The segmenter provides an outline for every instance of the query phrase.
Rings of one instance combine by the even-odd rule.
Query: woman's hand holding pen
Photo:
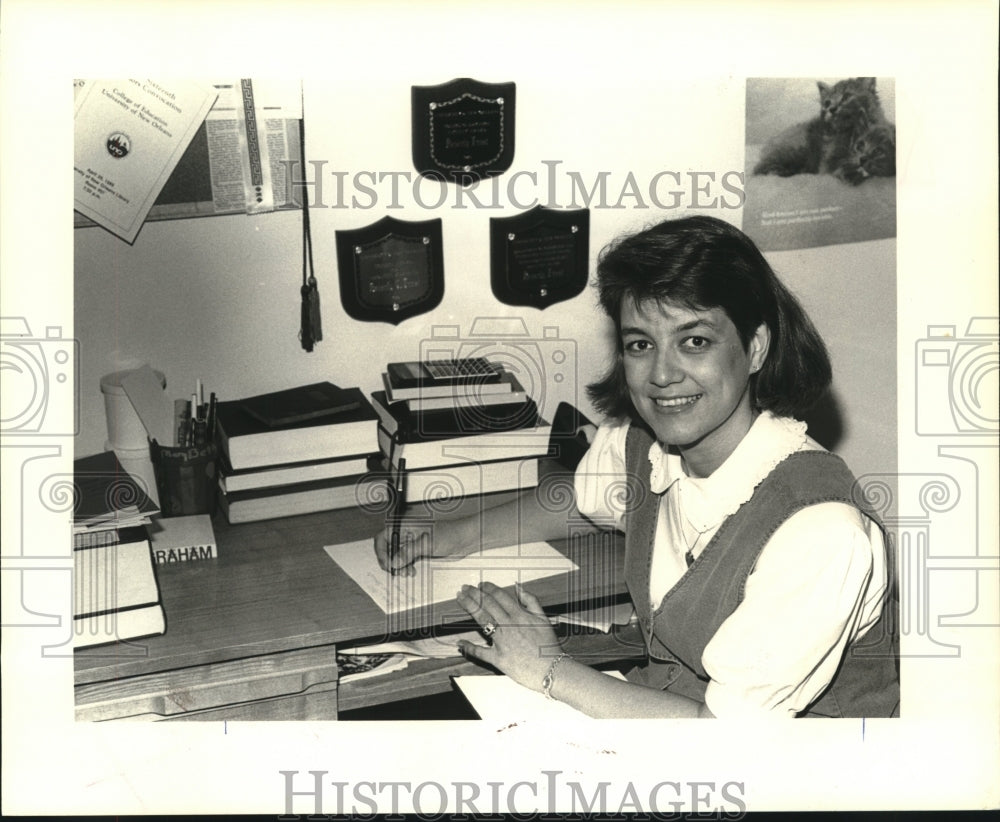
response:
[[[454,523],[445,521],[436,523],[432,526],[426,521],[407,520],[404,516],[394,529],[393,523],[388,523],[385,529],[375,536],[375,552],[380,567],[396,575],[411,576],[416,573],[414,563],[421,559],[435,557],[457,557],[466,555],[473,549],[473,543],[461,540],[460,530]],[[393,550],[394,535],[398,535],[398,547]]]

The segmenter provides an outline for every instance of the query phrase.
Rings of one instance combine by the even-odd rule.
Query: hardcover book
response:
[[[219,503],[230,524],[235,524],[358,506],[362,503],[376,499],[380,494],[387,493],[385,478],[372,474],[304,483],[272,489],[259,489],[230,493],[219,493]]]
[[[370,403],[358,388],[342,389],[357,402],[357,407],[329,417],[314,419],[273,427],[261,422],[246,411],[241,400],[221,402],[217,407],[219,443],[232,468],[236,470],[369,454],[377,450],[377,433],[378,418]]]
[[[479,387],[473,387],[470,391],[467,387],[457,386],[445,396],[429,396],[423,395],[407,400],[393,399],[387,377],[384,373],[383,380],[388,401],[405,402],[411,411],[428,411],[455,408],[479,407],[492,405],[521,403],[529,399],[528,393],[517,379],[515,375],[505,371],[499,382],[485,385],[481,391]]]
[[[165,633],[166,624],[147,534],[143,527],[132,527],[113,532],[105,532],[90,539],[83,535],[74,538],[74,623],[73,642],[75,649]],[[117,541],[107,542],[110,533],[117,535]]]
[[[286,426],[309,421],[323,419],[359,408],[357,396],[351,391],[342,389],[329,382],[321,382],[260,395],[242,400],[243,409],[251,416],[271,428]]]
[[[405,503],[429,503],[469,496],[520,490],[537,486],[539,479],[539,458],[517,458],[478,463],[467,463],[406,471],[403,482]],[[387,463],[384,470],[389,470]]]
[[[318,460],[239,470],[232,469],[223,453],[219,463],[219,486],[226,493],[256,489],[273,488],[300,483],[363,474],[368,468],[371,455],[350,456],[326,460]]]
[[[451,407],[429,411],[412,411],[406,403],[390,402],[383,391],[372,393],[373,406],[380,419],[380,425],[390,434],[402,442],[412,442],[451,438],[495,431],[507,431],[532,427],[538,423],[539,417],[537,407],[533,400],[494,405]]]
[[[394,470],[404,459],[407,471],[451,465],[462,462],[486,462],[509,459],[543,457],[549,455],[551,425],[539,417],[537,425],[508,431],[493,431],[443,439],[439,438],[421,441],[401,442],[380,426],[378,433],[380,449],[388,458]]]
[[[383,373],[383,382],[387,395],[392,402],[410,400],[421,400],[451,398],[458,401],[467,398],[471,399],[488,396],[509,394],[513,389],[513,383],[506,371],[498,370],[494,378],[457,381],[448,380],[428,381],[394,379],[390,370]]]

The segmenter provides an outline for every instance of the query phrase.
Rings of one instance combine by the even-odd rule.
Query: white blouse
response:
[[[706,691],[706,704],[716,717],[753,717],[766,713],[793,716],[813,702],[832,680],[847,644],[863,634],[878,620],[887,589],[886,555],[881,531],[876,524],[852,506],[842,503],[821,503],[796,512],[778,528],[766,544],[747,582],[744,600],[717,631],[704,650],[702,662],[711,679]],[[658,604],[687,570],[686,553],[690,550],[695,558],[706,547],[723,521],[749,499],[757,485],[790,453],[823,449],[807,435],[805,423],[763,412],[728,459],[707,479],[686,476],[679,456],[654,442],[649,452],[652,491],[663,494],[654,542],[650,586],[651,602]],[[575,488],[579,510],[595,522],[623,527],[627,423],[601,426],[576,472]]]

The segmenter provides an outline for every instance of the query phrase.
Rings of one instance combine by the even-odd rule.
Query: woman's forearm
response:
[[[453,543],[451,547],[457,550],[463,547],[478,546],[489,548],[521,543],[565,539],[570,535],[568,523],[572,521],[578,524],[574,532],[579,532],[578,523],[584,518],[577,510],[571,493],[561,494],[562,488],[555,489],[553,494],[547,496],[549,490],[543,485],[538,488],[523,491],[513,500],[452,522],[448,539]],[[552,504],[542,504],[541,499],[549,500],[551,496]]]
[[[709,718],[713,715],[704,704],[684,696],[621,680],[598,671],[567,656],[557,663],[552,671],[550,696],[596,718]]]

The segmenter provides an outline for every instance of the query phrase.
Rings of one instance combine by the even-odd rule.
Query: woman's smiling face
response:
[[[664,301],[649,300],[639,303],[626,298],[621,309],[621,339],[626,380],[633,405],[661,443],[675,446],[681,451],[689,472],[696,476],[709,476],[732,452],[749,429],[754,417],[749,390],[749,377],[763,365],[770,337],[766,324],[759,327],[745,350],[735,326],[722,308],[694,309]]]

